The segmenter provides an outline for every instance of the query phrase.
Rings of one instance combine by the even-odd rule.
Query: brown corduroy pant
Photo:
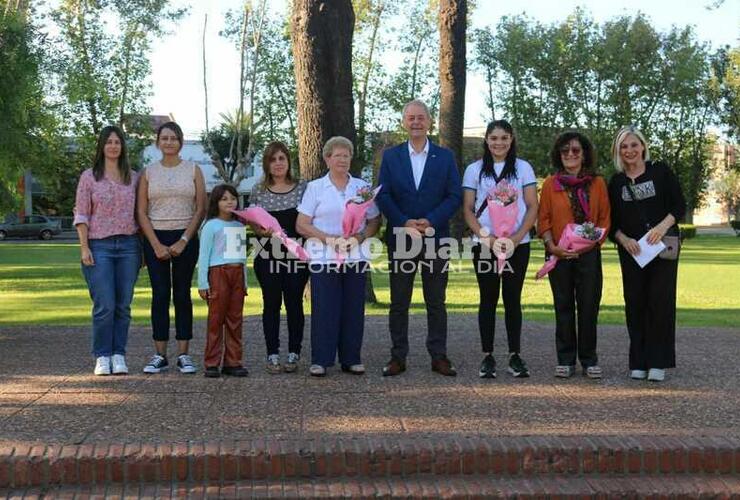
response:
[[[219,366],[223,355],[223,366],[228,367],[241,366],[242,354],[242,335],[243,309],[245,293],[244,267],[241,265],[228,264],[209,268],[208,279],[210,287],[210,293],[208,301],[208,310],[207,337],[204,364],[206,368]]]

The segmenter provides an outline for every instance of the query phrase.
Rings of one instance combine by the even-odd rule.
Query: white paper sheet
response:
[[[649,263],[662,251],[666,248],[662,241],[657,241],[659,242],[651,246],[647,241],[647,232],[638,242],[640,249],[640,253],[632,256],[641,268],[643,268]]]

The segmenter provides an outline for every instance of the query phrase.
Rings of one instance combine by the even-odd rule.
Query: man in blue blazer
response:
[[[455,376],[457,371],[446,355],[447,333],[446,292],[448,259],[439,256],[439,239],[449,237],[449,220],[461,205],[462,199],[461,181],[453,153],[429,141],[427,135],[432,122],[429,110],[423,102],[415,100],[404,105],[402,123],[409,136],[408,141],[385,151],[380,165],[379,184],[383,186],[376,198],[376,203],[387,219],[386,236],[389,256],[391,303],[389,314],[389,326],[392,343],[391,359],[383,369],[383,376],[397,375],[405,371],[408,351],[408,313],[417,269],[421,268],[424,298],[426,304],[428,329],[426,347],[432,359],[432,370],[447,376]]]

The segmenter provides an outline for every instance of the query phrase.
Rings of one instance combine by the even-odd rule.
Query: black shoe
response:
[[[221,374],[218,367],[207,367],[204,372],[204,376],[208,378],[219,378]]]
[[[236,366],[230,367],[224,366],[221,371],[222,374],[227,376],[242,377],[247,377],[248,373],[247,369],[241,366]]]
[[[529,377],[529,371],[525,362],[521,358],[518,353],[511,353],[509,361],[509,365],[508,372],[512,375],[517,378],[524,378]]]
[[[491,354],[486,355],[481,363],[479,371],[479,378],[496,378],[496,365],[495,360]]]

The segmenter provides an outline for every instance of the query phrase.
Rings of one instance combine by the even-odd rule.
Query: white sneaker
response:
[[[651,368],[649,371],[647,378],[650,381],[660,382],[664,381],[665,377],[665,371],[666,370],[662,369]]]
[[[647,378],[647,372],[644,370],[631,370],[630,375],[631,379],[643,380]]]
[[[597,365],[593,365],[588,367],[584,370],[584,374],[587,378],[594,379],[601,379],[603,375],[602,368]]]
[[[195,366],[190,355],[184,354],[180,354],[177,359],[177,366],[180,372],[184,374],[193,374],[197,371]]]
[[[554,376],[557,378],[569,378],[575,374],[576,369],[574,365],[558,365],[555,367]]]
[[[343,372],[350,373],[356,375],[361,375],[365,373],[365,368],[364,364],[356,364],[352,365],[341,365],[341,369]]]
[[[310,366],[309,371],[310,375],[313,376],[318,377],[322,377],[326,375],[326,370],[323,366],[315,364],[314,364]]]
[[[121,374],[128,374],[128,369],[126,364],[124,355],[118,354],[114,354],[111,359],[112,373],[116,375]]]
[[[97,357],[94,372],[95,375],[101,376],[110,375],[111,373],[111,364],[110,357],[106,356]]]

